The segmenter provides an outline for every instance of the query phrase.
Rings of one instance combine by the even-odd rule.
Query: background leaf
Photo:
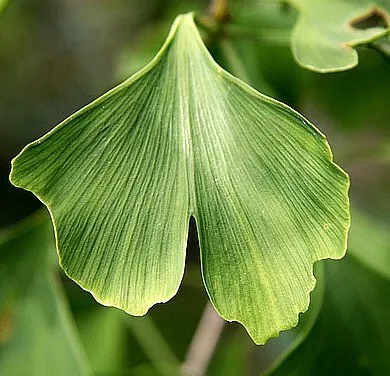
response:
[[[90,370],[79,344],[68,310],[63,294],[54,274],[55,268],[55,249],[52,230],[48,217],[42,211],[18,226],[0,234],[0,279],[2,283],[0,291],[0,373],[6,375],[29,375],[33,376],[54,375],[90,375]]]
[[[319,72],[332,72],[350,69],[358,64],[358,55],[354,48],[358,45],[369,43],[389,33],[390,21],[390,6],[387,0],[378,0],[374,2],[367,0],[357,0],[353,1],[341,0],[318,1],[304,0],[290,0],[289,2],[299,10],[300,16],[294,29],[291,42],[293,54],[298,64],[306,68]]]

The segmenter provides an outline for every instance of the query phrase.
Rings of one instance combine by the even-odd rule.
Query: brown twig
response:
[[[195,333],[193,337],[187,352],[186,358],[182,366],[182,376],[204,376],[206,372],[215,350],[225,322],[216,312],[211,304],[207,303]]]
[[[215,22],[220,23],[225,23],[230,20],[230,11],[228,3],[228,0],[212,0],[210,3],[208,10],[208,14]]]

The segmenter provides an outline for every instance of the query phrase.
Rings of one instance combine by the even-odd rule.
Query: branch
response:
[[[182,366],[182,372],[183,376],[204,376],[214,353],[225,322],[216,312],[210,303],[207,303],[191,343],[187,352],[186,358]]]
[[[209,5],[208,12],[209,15],[215,22],[220,23],[226,23],[230,18],[230,11],[228,3],[228,0],[212,0]]]

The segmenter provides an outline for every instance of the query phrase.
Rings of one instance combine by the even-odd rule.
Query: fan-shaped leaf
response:
[[[149,65],[122,84],[67,119],[42,138],[27,146],[14,161],[10,179],[14,184],[34,192],[49,208],[55,228],[61,265],[69,275],[104,304],[119,307],[132,314],[143,315],[154,303],[167,301],[176,293],[184,271],[185,251],[189,218],[195,217],[199,233],[203,276],[207,291],[218,312],[226,319],[242,322],[256,342],[262,343],[279,332],[296,324],[298,313],[307,309],[310,291],[314,288],[313,262],[325,258],[339,258],[344,255],[349,218],[347,191],[349,178],[334,163],[325,137],[303,117],[285,105],[260,94],[223,70],[215,63],[203,44],[190,13],[177,18],[163,48]]]

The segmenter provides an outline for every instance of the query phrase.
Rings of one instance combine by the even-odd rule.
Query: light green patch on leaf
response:
[[[0,296],[0,375],[29,375],[33,376],[52,375],[64,376],[73,375],[79,376],[90,375],[89,368],[84,358],[75,333],[62,291],[53,274],[55,270],[51,255],[55,255],[54,237],[48,217],[41,212],[38,216],[33,217],[22,224],[0,234],[0,279],[1,283]]]
[[[349,226],[348,177],[332,160],[331,152],[324,136],[309,122],[289,107],[259,93],[218,66],[206,49],[194,23],[192,13],[177,18],[163,47],[152,62],[128,80],[67,119],[42,138],[28,145],[13,162],[11,180],[15,185],[34,192],[49,209],[55,228],[60,262],[66,273],[103,304],[118,307],[133,315],[144,315],[153,304],[166,301],[176,294],[183,275],[189,216],[195,217],[199,235],[203,278],[210,300],[223,318],[241,322],[256,342],[261,343],[296,324],[299,312],[306,310],[309,304],[309,292],[314,289],[313,262],[326,258],[340,258],[345,254],[347,230]]]
[[[355,210],[352,224],[350,238],[350,245],[347,258],[337,263],[328,261],[325,264],[326,285],[324,302],[320,315],[312,330],[305,340],[278,368],[267,374],[274,376],[290,376],[365,375],[380,376],[390,374],[390,359],[388,355],[390,351],[390,323],[389,319],[390,305],[390,252],[388,236],[389,231],[385,232],[383,223],[374,220]],[[364,229],[362,235],[358,232]],[[367,239],[363,237],[367,232]]]
[[[10,0],[0,0],[0,16],[2,12],[3,12],[9,1]]]
[[[374,1],[368,0],[329,0],[325,1],[319,0],[290,0],[288,1],[300,11],[300,17],[294,28],[291,42],[293,55],[298,64],[306,68],[319,72],[330,72],[341,71],[353,68],[358,64],[358,55],[355,49],[357,45],[369,43],[389,33],[390,29],[390,3],[386,0],[378,0]]]

